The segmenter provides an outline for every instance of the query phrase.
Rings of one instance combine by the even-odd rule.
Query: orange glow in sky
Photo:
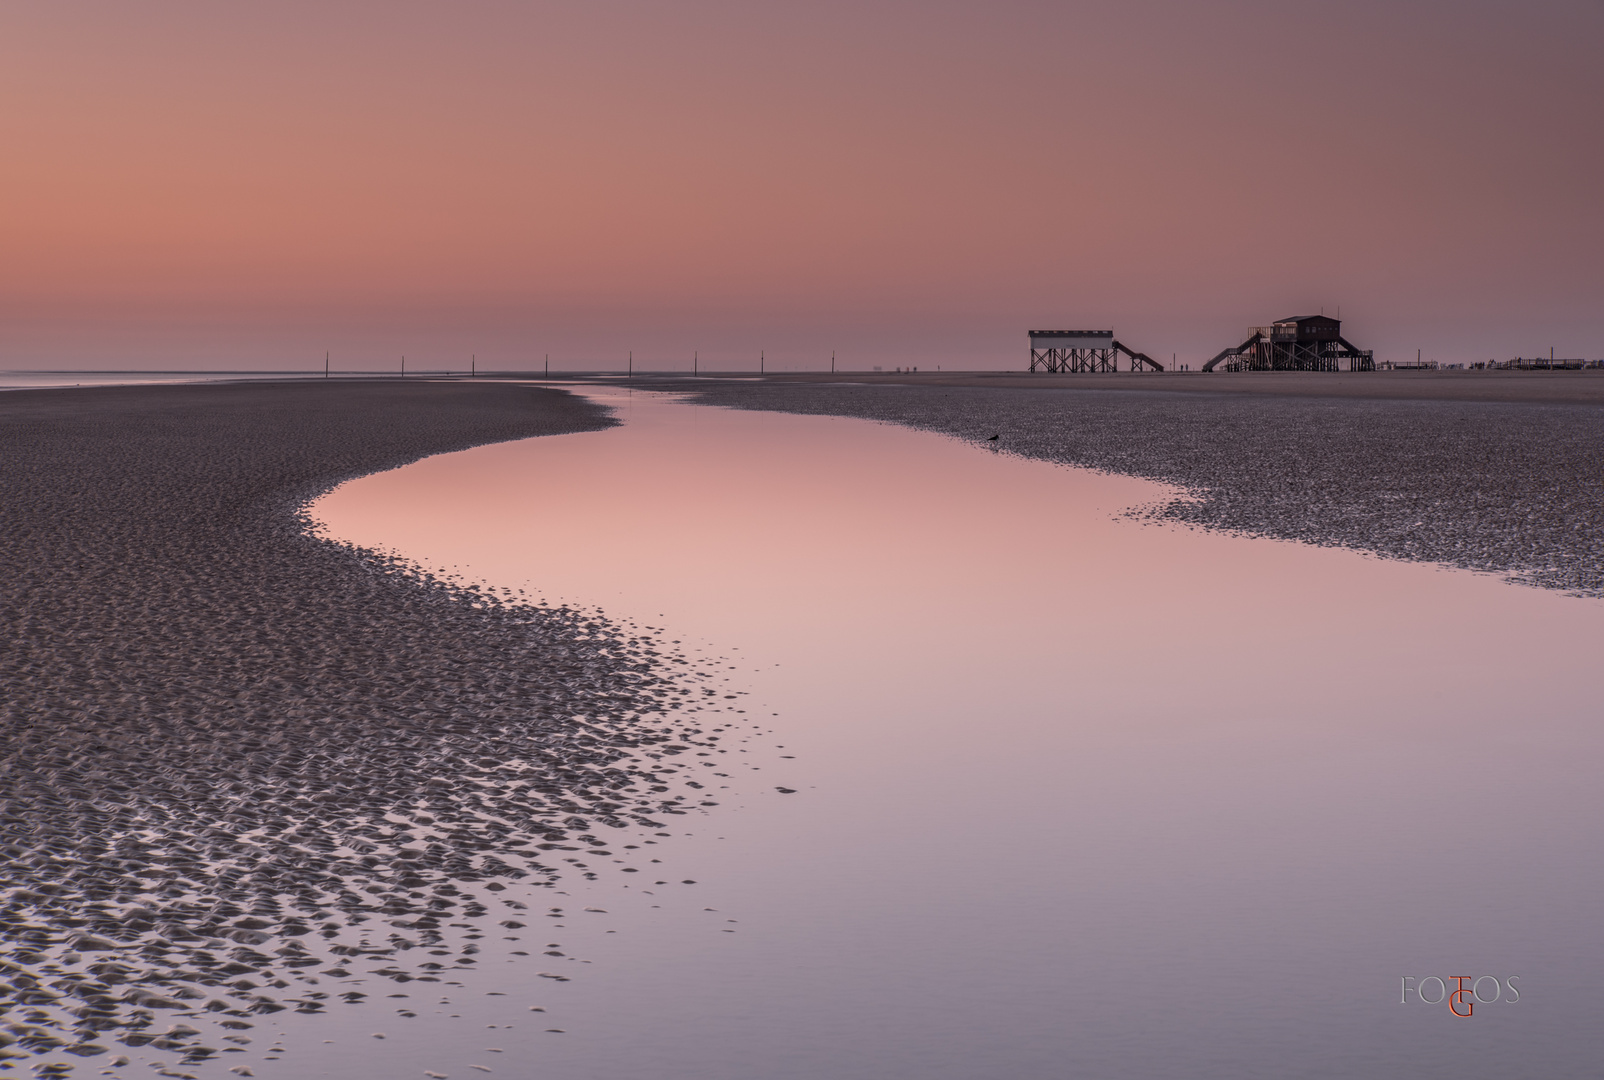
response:
[[[1058,2],[765,4],[292,2],[264,5],[20,1],[0,11],[0,366],[320,366],[326,347],[349,367],[377,366],[406,351],[423,365],[475,353],[487,364],[613,364],[631,348],[640,367],[678,365],[697,348],[708,366],[743,366],[764,348],[773,368],[819,366],[835,348],[847,365],[1019,366],[1029,325],[1110,325],[1139,349],[1200,359],[1240,340],[1247,324],[1341,304],[1348,337],[1384,358],[1421,349],[1449,361],[1536,353],[1604,357],[1604,81],[1597,76],[1604,6],[1592,0],[1485,3]]]

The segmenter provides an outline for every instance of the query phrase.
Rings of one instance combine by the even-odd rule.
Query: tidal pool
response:
[[[942,437],[863,421],[724,410],[610,388],[593,392],[624,421],[617,429],[480,447],[346,483],[312,507],[326,534],[544,600],[584,606],[656,630],[702,659],[692,698],[716,726],[733,721],[727,754],[699,758],[707,804],[652,837],[664,884],[607,870],[531,894],[539,945],[484,942],[479,973],[404,1019],[327,1019],[334,1043],[305,1049],[289,1075],[477,1075],[473,1068],[555,1080],[885,1078],[1593,1076],[1604,1046],[1598,1011],[1601,755],[1597,668],[1604,646],[1604,603],[1514,587],[1489,577],[1320,548],[1144,524],[1127,511],[1176,494],[1156,484],[1013,458]],[[1471,998],[1438,996],[1491,975]]]

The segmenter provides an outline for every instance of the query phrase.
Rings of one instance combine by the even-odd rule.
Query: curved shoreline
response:
[[[987,388],[956,378],[947,385],[935,385],[829,383],[782,378],[765,381],[658,380],[652,387],[690,393],[700,403],[747,409],[857,417],[937,432],[1023,456],[1161,481],[1196,494],[1149,511],[1156,519],[1499,574],[1514,582],[1590,596],[1604,596],[1604,407],[1587,395],[1604,386],[1604,379],[1576,380],[1577,402],[1472,400],[1442,394],[1462,388],[1454,379],[1399,381],[1396,396],[1347,396],[1362,384],[1327,375],[1328,396],[1300,396],[1297,383],[1270,376],[1253,392],[1232,392],[1236,376],[1198,377],[1185,393],[1156,377],[1108,376],[1100,388],[1078,389],[1064,382],[1096,376],[1072,376],[1033,388]],[[1526,384],[1488,379],[1462,385],[1518,389]],[[1531,383],[1537,392],[1558,379]]]
[[[0,396],[0,551],[9,570],[0,587],[6,649],[0,660],[0,975],[0,1056],[101,1055],[112,1038],[202,1062],[224,1052],[184,1034],[149,1034],[158,1009],[239,1032],[261,1013],[325,1008],[313,974],[360,962],[399,982],[467,970],[413,951],[452,949],[454,929],[509,916],[505,880],[555,880],[557,869],[540,860],[601,843],[602,826],[646,828],[679,809],[670,766],[649,761],[645,752],[698,732],[670,722],[674,705],[656,641],[581,611],[510,605],[487,593],[448,587],[386,558],[308,535],[301,508],[342,480],[486,442],[606,428],[614,423],[601,408],[561,392],[502,384],[301,383],[20,391]],[[375,920],[389,938],[345,940]],[[472,965],[470,942],[453,963]]]

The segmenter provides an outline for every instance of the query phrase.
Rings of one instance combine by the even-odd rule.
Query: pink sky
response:
[[[765,349],[772,369],[887,364],[1019,367],[1030,326],[1111,326],[1133,347],[1196,362],[1241,339],[1250,323],[1341,306],[1347,336],[1381,356],[1468,360],[1536,353],[1604,357],[1604,5],[1597,0],[1428,2],[810,3],[278,3],[271,5],[19,1],[0,14],[0,367],[309,367],[332,348],[337,368],[454,364],[475,352],[485,366],[615,367],[633,349],[638,368],[685,364],[700,349],[704,367],[750,367]]]

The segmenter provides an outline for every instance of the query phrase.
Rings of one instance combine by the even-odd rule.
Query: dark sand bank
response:
[[[21,391],[0,396],[0,620],[0,1057],[62,1063],[127,1044],[195,1064],[218,1054],[261,1013],[339,1005],[338,965],[399,980],[465,977],[450,936],[519,917],[498,898],[504,880],[553,878],[560,856],[580,855],[607,826],[649,827],[679,805],[669,775],[643,752],[690,733],[667,724],[673,687],[656,674],[663,658],[650,638],[577,612],[514,606],[408,574],[381,557],[306,536],[295,509],[343,479],[486,442],[608,427],[603,410],[560,392],[507,385],[309,383]],[[179,1013],[199,1032],[154,1037]]]
[[[700,402],[734,407],[869,418],[943,433],[994,446],[1024,456],[1156,479],[1187,488],[1197,496],[1157,508],[1157,518],[1499,573],[1525,583],[1597,595],[1604,593],[1604,380],[1592,372],[1498,373],[1382,373],[1375,376],[1222,375],[1197,377],[1073,376],[1007,389],[955,376],[955,385],[925,383],[923,374],[865,386],[786,376],[763,381],[661,380],[651,385],[695,392]]]
[[[1225,394],[1256,396],[1604,405],[1604,369],[1568,371],[1450,370],[1409,370],[1354,373],[1276,372],[1073,373],[981,372],[858,373],[835,375],[824,373],[787,373],[766,376],[767,382],[817,384],[849,380],[870,385],[936,386],[956,388],[1160,391],[1168,393]]]

